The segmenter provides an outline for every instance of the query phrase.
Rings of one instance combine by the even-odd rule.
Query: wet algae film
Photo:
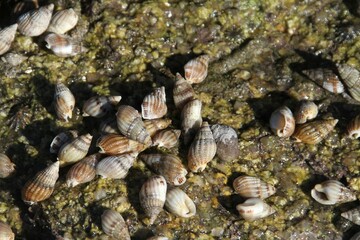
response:
[[[86,50],[73,57],[60,58],[46,48],[43,37],[25,37],[18,32],[9,52],[16,53],[16,64],[3,55],[0,67],[1,74],[0,89],[0,148],[16,165],[16,173],[11,177],[0,180],[0,220],[10,226],[18,239],[111,239],[101,230],[101,215],[105,209],[113,209],[121,213],[126,222],[132,239],[144,239],[156,235],[176,239],[347,239],[360,231],[360,227],[341,217],[341,213],[359,205],[358,201],[328,206],[319,204],[309,194],[314,185],[328,179],[339,180],[360,198],[360,145],[358,140],[347,137],[346,125],[360,112],[359,103],[347,94],[335,94],[325,90],[318,82],[312,80],[303,73],[304,69],[327,68],[337,73],[337,64],[347,64],[359,69],[360,27],[360,8],[357,1],[318,0],[302,1],[257,0],[241,1],[136,1],[106,0],[100,1],[51,0],[38,2],[40,6],[53,3],[56,11],[72,7],[79,16],[78,25],[68,34],[82,42]],[[128,104],[139,110],[143,98],[155,87],[165,86],[168,109],[167,117],[171,119],[173,128],[180,128],[180,112],[173,106],[172,93],[176,72],[184,74],[183,66],[187,61],[203,54],[210,55],[209,72],[204,82],[193,86],[197,97],[203,103],[202,118],[212,124],[224,124],[235,128],[239,139],[240,157],[225,162],[215,157],[202,173],[189,173],[185,184],[180,186],[196,204],[197,214],[190,218],[180,218],[164,210],[160,214],[154,224],[150,225],[139,203],[139,191],[146,179],[153,174],[142,161],[137,160],[124,180],[96,178],[89,183],[69,188],[64,181],[69,167],[60,168],[60,177],[50,198],[30,207],[21,200],[21,190],[27,180],[56,160],[56,155],[49,152],[50,141],[61,131],[76,129],[82,134],[91,133],[94,137],[89,154],[97,152],[94,141],[100,136],[99,125],[102,119],[83,118],[81,110],[84,102],[94,95],[122,95],[121,104]],[[272,112],[284,104],[294,111],[302,100],[313,100],[319,107],[318,119],[339,119],[334,130],[318,144],[299,143],[292,138],[280,138],[271,131],[269,121]],[[245,221],[236,210],[236,205],[245,201],[232,188],[233,179],[242,175],[255,176],[276,187],[276,193],[265,201],[276,210],[275,214],[252,222]],[[52,104],[55,85],[58,81],[67,85],[77,99],[73,115],[69,122],[58,121]],[[16,22],[13,11],[16,1],[0,1],[0,25],[5,27]],[[174,150],[186,166],[187,147],[181,144]],[[150,152],[169,151],[149,149]]]

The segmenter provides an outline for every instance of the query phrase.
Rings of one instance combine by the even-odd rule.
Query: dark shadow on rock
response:
[[[327,68],[335,71],[336,73],[336,66],[334,62],[312,53],[297,49],[295,51],[298,55],[304,59],[304,62],[298,63],[293,63],[289,64],[289,66],[293,71],[300,72],[303,70],[307,69],[322,68]]]
[[[226,196],[218,196],[217,198],[222,207],[232,214],[236,215],[237,217],[239,214],[237,210],[236,211],[236,206],[239,204],[243,203],[246,199],[237,194],[232,194],[234,195]]]
[[[90,215],[91,221],[92,222],[100,229],[102,229],[101,216],[105,210],[109,210],[111,209],[98,205],[100,204],[95,203],[91,203],[86,209],[89,215]],[[110,210],[115,210],[113,209],[112,209]],[[88,233],[90,234],[90,232]],[[90,235],[88,236],[90,237]]]
[[[132,236],[131,239],[134,240],[141,240],[146,239],[155,235],[153,233],[150,229],[146,228],[142,228],[138,229]]]
[[[341,132],[339,133],[343,136],[347,134],[347,126],[352,119],[353,119],[359,114],[360,110],[360,105],[345,103],[347,102],[332,102],[327,109],[327,112],[331,114],[335,119],[339,119],[339,121],[336,126],[336,128]]]
[[[360,17],[360,1],[356,0],[343,0],[343,2],[346,6],[350,13],[358,17]]]
[[[312,199],[311,195],[311,191],[314,187],[315,185],[325,181],[328,180],[327,178],[322,175],[314,174],[312,174],[310,178],[302,182],[301,186],[300,184],[300,189],[308,196]]]
[[[167,58],[165,62],[165,66],[172,72],[172,74],[180,73],[184,78],[184,65],[189,61],[194,58],[195,58],[200,55],[193,54],[195,53],[192,53],[188,54],[175,54]]]
[[[54,114],[55,114],[55,112],[52,107],[55,89],[55,85],[49,82],[44,76],[40,75],[34,75],[30,80],[30,82],[35,91],[35,98],[49,113]]]

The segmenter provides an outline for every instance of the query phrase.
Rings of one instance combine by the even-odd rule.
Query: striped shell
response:
[[[149,224],[153,224],[156,219],[158,215],[162,210],[165,203],[166,197],[167,186],[166,181],[163,176],[156,175],[148,178],[148,179],[142,186],[139,195],[140,203],[145,213],[150,219]]]
[[[356,139],[360,137],[360,115],[358,115],[353,119],[351,120],[347,126],[347,128],[348,136],[353,139]]]
[[[188,168],[193,172],[200,172],[204,170],[206,166],[214,157],[216,153],[216,143],[214,139],[213,135],[207,122],[203,122],[202,125],[197,134],[189,149],[188,156],[187,155],[188,163]]]
[[[183,107],[181,114],[181,127],[185,145],[187,145],[191,142],[197,131],[201,126],[202,124],[202,120],[201,113],[202,105],[201,101],[197,99],[194,99],[190,101]]]
[[[276,212],[273,208],[272,208],[262,200],[258,198],[248,198],[244,203],[236,205],[236,209],[240,212],[238,213],[247,221],[252,221],[266,217]]]
[[[164,129],[166,130],[162,130],[155,134],[153,138],[153,146],[155,146],[169,148],[175,147],[178,143],[179,138],[181,133],[181,130],[173,129]]]
[[[4,54],[5,53],[10,49],[11,45],[15,38],[16,31],[18,26],[18,24],[13,24],[8,27],[4,28],[5,29],[0,30],[0,55]]]
[[[64,144],[69,142],[73,139],[77,137],[78,137],[78,132],[75,130],[69,130],[71,131],[62,132],[55,136],[50,145],[50,153],[55,153],[57,154],[60,149]]]
[[[99,153],[104,153],[110,155],[118,155],[126,153],[136,152],[140,152],[144,150],[145,149],[145,145],[136,141],[129,139],[126,137],[121,135],[115,134],[108,134],[99,138],[97,142],[97,147],[101,148],[100,149]]]
[[[116,211],[112,210],[105,210],[101,216],[101,222],[103,231],[109,236],[113,237],[115,239],[130,240],[130,235],[126,224],[121,214]]]
[[[230,161],[234,160],[238,158],[240,154],[240,152],[237,133],[234,129],[229,126],[218,124],[216,124],[211,126],[211,130],[213,134],[217,147],[216,153],[219,158],[224,161]]]
[[[49,25],[54,7],[54,4],[49,4],[49,5],[38,8],[40,9],[33,10],[24,14],[20,16],[17,23],[18,23],[18,29],[20,33],[26,36],[32,37],[40,35],[46,31]]]
[[[100,158],[101,154],[94,154],[84,158],[80,161],[72,166],[69,170],[67,174],[66,179],[67,186],[72,187],[74,187],[80,184],[89,182],[94,179],[96,174],[96,170],[95,168],[97,163]]]
[[[94,117],[99,118],[104,116],[113,109],[113,106],[119,103],[121,99],[121,96],[94,96],[89,99],[84,103],[83,108],[83,116],[90,116]]]
[[[206,78],[208,70],[208,65],[210,58],[206,55],[202,55],[198,57],[189,61],[189,62],[185,64],[184,68],[185,74],[185,79],[191,83],[191,84],[196,83],[200,83]]]
[[[13,9],[11,14],[13,19],[18,19],[18,17],[25,13],[35,9],[38,8],[39,8],[38,0],[24,0],[16,3]]]
[[[334,128],[338,121],[337,119],[331,119],[327,120],[319,120],[307,123],[300,125],[297,126],[293,136],[298,142],[301,142],[309,144],[316,144],[323,140]]]
[[[15,164],[11,162],[10,158],[6,155],[2,153],[0,153],[0,178],[6,178],[12,176],[15,172]]]
[[[58,160],[60,161],[60,165],[61,167],[77,162],[86,156],[90,147],[92,139],[92,135],[88,134],[83,135],[79,136],[68,143],[64,144],[61,148],[58,153]]]
[[[360,101],[360,71],[357,69],[349,65],[344,64],[342,65],[338,65],[338,69],[340,76],[345,84],[350,94],[355,100]]]
[[[57,83],[55,87],[54,101],[54,105],[55,111],[59,119],[67,122],[68,120],[72,118],[72,112],[75,106],[75,98],[69,89],[62,83]]]
[[[165,206],[169,212],[178,216],[186,218],[194,216],[196,213],[196,207],[194,203],[185,192],[178,188],[173,188],[167,191],[166,198]]]
[[[318,202],[325,205],[333,205],[338,203],[342,203],[354,201],[356,200],[356,194],[349,189],[344,186],[341,182],[334,180],[328,180],[320,184],[316,184],[312,190],[311,191],[311,196]]]
[[[26,182],[26,183],[22,189],[22,199],[25,203],[32,204],[45,200],[50,197],[54,190],[55,184],[59,176],[59,167],[60,163],[57,161],[41,171],[36,174],[33,178]]]
[[[129,153],[131,154],[126,154],[115,156],[110,156],[103,159],[97,164],[96,169],[96,174],[101,176],[104,178],[118,179],[122,179],[125,178],[129,170],[133,165],[136,158],[138,154],[136,153]]]
[[[15,235],[12,230],[10,226],[5,223],[1,222],[0,223],[0,240],[13,240],[15,239]]]
[[[70,9],[66,9],[56,12],[52,17],[48,28],[47,31],[52,32],[59,34],[63,34],[67,32],[75,27],[78,21],[78,16],[72,8],[68,8]]]
[[[359,206],[355,208],[345,212],[341,213],[341,216],[346,219],[352,222],[357,225],[360,225],[360,206]]]
[[[305,123],[309,120],[311,120],[315,118],[317,116],[318,112],[318,107],[314,102],[310,101],[303,101],[297,111],[295,113],[295,120],[296,124],[301,124]]]
[[[112,118],[107,118],[103,120],[100,124],[99,129],[101,134],[119,134],[120,132],[117,126],[117,123],[116,118],[114,118],[110,117]]]
[[[128,137],[133,140],[137,141],[146,145],[151,145],[152,141],[149,134],[146,129],[143,121],[142,120],[140,115],[137,110],[130,106],[126,105],[121,105],[118,109],[116,116],[117,116],[117,125],[121,133],[127,137]]]
[[[262,181],[258,178],[249,176],[241,176],[237,178],[233,181],[233,186],[236,192],[241,196],[245,198],[258,198],[263,199],[267,198],[272,195],[276,192],[275,188],[273,185],[266,183]]]
[[[155,133],[156,133],[161,130],[167,128],[171,123],[172,122],[171,119],[155,119],[151,120],[144,120],[144,124],[147,131],[149,133],[151,137],[155,135]]]
[[[157,88],[150,94],[145,97],[141,106],[142,112],[142,117],[145,119],[156,119],[161,118],[166,115],[167,111],[166,98],[165,91],[165,87],[160,87],[162,88]]]
[[[69,57],[74,56],[84,51],[84,49],[82,46],[81,42],[78,41],[73,39],[68,36],[54,33],[50,33],[45,37],[46,47],[51,50],[54,54],[60,57]]]
[[[181,109],[183,108],[185,104],[195,98],[195,93],[190,83],[183,78],[179,73],[176,73],[176,79],[177,79],[174,85],[173,92],[173,97],[176,108]]]
[[[318,68],[314,69],[304,70],[303,73],[310,79],[328,91],[336,94],[343,93],[345,89],[344,86],[337,76],[332,70],[324,68]]]
[[[150,168],[158,174],[162,175],[166,180],[169,184],[176,185],[183,185],[186,181],[187,170],[186,170],[181,161],[177,156],[169,154],[141,154],[140,159],[146,163]]]
[[[280,137],[289,137],[294,133],[295,127],[295,120],[291,111],[288,107],[284,106],[282,106],[274,111],[271,116],[270,119],[270,127],[275,134]]]

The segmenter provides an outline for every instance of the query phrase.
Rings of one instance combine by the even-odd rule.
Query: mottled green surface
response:
[[[216,1],[127,1],[109,0],[87,1],[63,0],[54,2],[57,9],[72,7],[81,17],[77,28],[69,32],[74,38],[82,39],[87,51],[72,58],[59,58],[46,49],[40,38],[31,38],[17,35],[11,51],[27,56],[27,60],[13,67],[6,63],[0,64],[0,137],[0,149],[8,155],[18,167],[15,177],[0,180],[0,221],[8,222],[19,239],[50,239],[61,236],[67,239],[109,239],[101,230],[100,217],[104,209],[111,208],[120,212],[126,220],[133,239],[144,239],[155,234],[175,239],[345,239],[357,232],[360,228],[341,218],[340,213],[355,206],[359,202],[332,206],[322,206],[310,197],[310,190],[317,183],[328,178],[341,180],[360,197],[360,143],[346,137],[346,125],[360,110],[357,102],[328,92],[299,73],[303,67],[320,67],[345,62],[357,67],[359,63],[359,18],[352,14],[357,11],[338,0],[306,1],[282,0]],[[173,79],[167,73],[183,72],[182,65],[198,54],[207,54],[212,58],[208,76],[204,82],[194,87],[198,97],[203,103],[202,115],[210,124],[221,123],[234,127],[238,134],[241,153],[238,159],[225,163],[215,158],[201,174],[188,174],[188,180],[181,188],[193,199],[197,207],[197,215],[189,219],[181,219],[165,211],[161,213],[154,225],[149,226],[139,203],[138,195],[141,185],[151,173],[141,161],[137,162],[124,180],[96,179],[89,183],[70,189],[65,184],[66,168],[60,170],[61,175],[51,198],[30,209],[21,201],[20,190],[26,181],[57,157],[47,152],[52,138],[64,129],[77,129],[81,133],[89,132],[97,137],[99,121],[82,118],[80,110],[84,101],[95,94],[123,96],[122,102],[139,109],[143,98],[155,86],[166,86],[169,114],[174,127],[180,128],[180,117],[172,102]],[[319,106],[319,119],[332,117],[340,120],[334,131],[323,141],[315,146],[297,143],[292,139],[280,139],[271,132],[268,122],[271,112],[281,105],[286,105],[294,110],[302,99],[314,100]],[[244,222],[234,207],[245,200],[236,195],[232,187],[232,181],[241,174],[256,176],[276,186],[277,193],[265,201],[278,211],[273,215],[255,222]],[[75,95],[77,103],[73,119],[68,124],[57,120],[51,105],[56,81],[66,83]],[[185,163],[186,147],[179,147],[180,155]]]

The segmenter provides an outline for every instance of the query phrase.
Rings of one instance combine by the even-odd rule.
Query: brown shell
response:
[[[133,165],[136,158],[138,154],[136,153],[129,153],[131,154],[126,154],[115,156],[110,156],[103,159],[97,164],[96,169],[96,175],[100,175],[104,178],[118,179],[122,179],[125,178],[129,170]]]
[[[119,103],[121,99],[121,96],[94,96],[89,99],[84,103],[83,108],[83,116],[90,116],[94,117],[99,118],[104,116],[113,109],[113,106]]]
[[[0,55],[4,54],[5,53],[10,49],[11,45],[15,38],[16,31],[18,26],[18,24],[13,24],[1,30],[0,31]]]
[[[45,37],[46,47],[51,50],[56,55],[60,57],[69,57],[74,56],[84,51],[84,49],[82,46],[81,42],[78,41],[73,39],[68,36],[54,33],[50,33]]]
[[[360,101],[360,71],[357,69],[351,66],[346,64],[341,64],[343,65],[338,65],[338,70],[341,77],[346,86],[346,87],[350,94],[355,100]]]
[[[190,83],[183,78],[178,72],[176,75],[176,77],[177,79],[174,85],[173,92],[173,97],[176,108],[181,109],[185,106],[184,105],[193,99],[194,99],[195,95],[195,93]]]
[[[101,222],[103,231],[109,236],[113,237],[115,239],[130,240],[130,235],[126,224],[122,216],[117,212],[113,210],[105,210],[101,216]]]
[[[66,9],[56,12],[52,17],[48,28],[47,31],[52,32],[59,34],[63,34],[72,29],[76,26],[79,17],[78,16],[72,8],[68,8],[70,9]]]
[[[332,70],[324,68],[317,68],[315,69],[303,70],[303,73],[310,79],[325,89],[333,93],[338,94],[344,92],[345,89],[344,86],[337,76]]]
[[[144,124],[147,131],[150,135],[152,137],[154,136],[157,131],[158,133],[158,131],[166,128],[171,124],[172,120],[170,119],[155,119],[151,120],[144,120]]]
[[[57,161],[35,175],[35,177],[31,179],[26,183],[22,189],[22,200],[26,203],[31,204],[39,202],[45,200],[50,197],[54,190],[55,184],[59,176],[59,167],[60,163]]]
[[[55,87],[54,101],[54,105],[55,111],[59,119],[67,122],[68,120],[72,118],[72,112],[75,106],[75,98],[71,92],[69,88],[68,88],[62,83],[57,83]]]
[[[49,25],[54,7],[54,4],[49,4],[49,5],[41,7],[38,9],[33,10],[26,13],[20,16],[18,20],[18,28],[19,32],[26,36],[35,37],[33,36],[38,36],[45,32],[47,29]]]
[[[157,119],[161,118],[166,115],[167,111],[166,98],[165,91],[165,87],[160,87],[162,88],[157,88],[150,94],[145,97],[141,106],[142,112],[142,117],[145,119]]]
[[[234,160],[238,158],[240,154],[240,152],[237,133],[234,129],[229,126],[218,124],[216,124],[211,126],[211,130],[213,134],[217,147],[216,153],[219,158],[224,161],[230,161]]]
[[[77,162],[86,156],[90,147],[92,139],[92,135],[88,134],[83,135],[79,136],[68,143],[63,145],[59,151],[58,156],[58,160],[60,161],[60,165],[61,167]]]
[[[80,184],[84,183],[89,182],[94,179],[96,174],[96,170],[95,168],[97,163],[101,156],[100,154],[94,154],[84,158],[77,163],[72,166],[69,170],[66,177],[66,182],[69,187],[74,187]]]
[[[55,136],[50,145],[50,153],[57,153],[64,144],[69,142],[73,139],[77,137],[78,137],[78,132],[75,130],[69,130],[71,131],[62,132]]]
[[[130,139],[124,136],[116,134],[108,134],[99,138],[97,142],[97,147],[101,148],[100,149],[99,153],[104,153],[110,155],[118,155],[126,153],[136,152],[140,152],[144,150],[146,147],[145,145],[139,142]]]
[[[1,222],[0,223],[0,240],[13,240],[15,239],[15,235],[12,230],[10,226],[5,223]]]
[[[270,184],[264,182],[258,178],[249,176],[241,176],[237,178],[233,181],[233,186],[236,192],[241,196],[247,198],[259,198],[264,199],[274,194],[276,191],[274,186]]]
[[[197,99],[193,99],[186,104],[185,105],[182,110],[181,115],[181,127],[185,145],[187,145],[191,142],[197,131],[200,127],[202,123],[202,119],[201,114],[202,105],[201,101]]]
[[[275,134],[280,137],[289,137],[294,133],[295,127],[295,120],[291,111],[288,107],[284,106],[282,106],[274,111],[271,116],[270,119],[270,127]]]
[[[351,120],[347,126],[347,128],[348,136],[353,139],[359,138],[360,136],[360,115],[358,115],[353,119]]]
[[[0,153],[0,178],[6,178],[12,176],[15,172],[15,164],[11,162],[10,158],[6,155],[2,153]]]
[[[295,122],[298,124],[302,124],[308,121],[313,119],[317,116],[318,112],[318,107],[314,102],[310,101],[303,101],[297,111],[295,113]]]
[[[185,79],[191,83],[191,84],[196,83],[200,83],[206,78],[208,70],[208,64],[210,59],[208,55],[202,55],[198,57],[189,61],[184,67],[185,75]]]
[[[323,140],[334,128],[338,121],[337,119],[331,119],[327,120],[319,120],[307,123],[301,125],[297,125],[296,129],[293,135],[293,136],[297,141],[302,142],[309,144],[316,144]]]
[[[166,130],[162,130],[155,134],[153,138],[153,146],[155,146],[169,148],[175,147],[178,143],[179,138],[181,133],[181,130],[173,129],[164,129]]]

